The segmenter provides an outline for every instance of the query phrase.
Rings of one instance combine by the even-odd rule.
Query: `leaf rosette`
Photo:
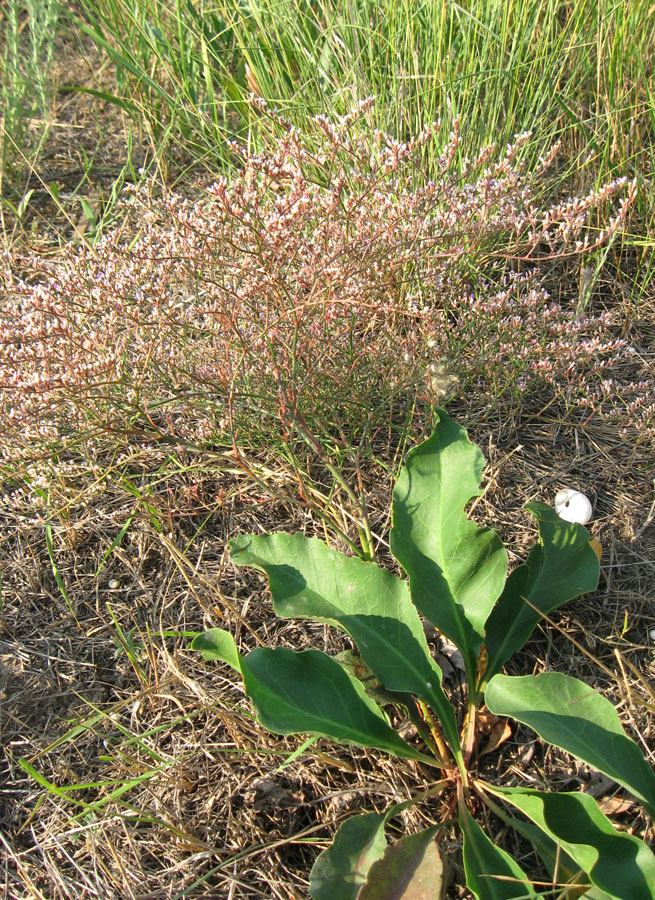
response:
[[[393,492],[390,547],[403,572],[396,575],[372,562],[339,553],[318,539],[282,533],[237,536],[229,542],[233,563],[265,572],[277,616],[326,622],[348,635],[358,650],[331,657],[321,651],[258,648],[242,655],[229,632],[214,628],[192,643],[209,660],[224,660],[240,674],[261,725],[278,734],[311,734],[413,760],[441,770],[440,789],[451,791],[462,836],[463,867],[468,888],[476,900],[515,900],[543,895],[515,859],[490,839],[473,814],[481,803],[528,839],[551,872],[563,899],[587,893],[591,900],[655,900],[655,856],[640,838],[617,830],[590,796],[485,784],[476,776],[476,717],[481,706],[532,728],[541,738],[596,768],[632,794],[651,816],[655,811],[655,773],[624,729],[612,704],[582,681],[555,672],[513,678],[502,673],[503,665],[524,645],[543,616],[597,586],[600,562],[584,526],[564,520],[546,504],[534,502],[526,507],[538,522],[539,538],[525,562],[508,575],[507,552],[492,528],[476,524],[466,513],[470,501],[480,495],[484,458],[463,429],[440,410],[434,435],[409,453]],[[313,867],[309,889],[315,900],[440,900],[447,870],[440,837],[454,821],[448,820],[388,845],[385,829],[396,814],[419,797],[381,813],[368,813],[346,821]],[[443,676],[426,642],[423,618],[437,628],[462,654],[468,682],[467,708],[460,710],[444,687]],[[387,707],[399,707],[417,726],[418,739],[405,741],[392,729]]]

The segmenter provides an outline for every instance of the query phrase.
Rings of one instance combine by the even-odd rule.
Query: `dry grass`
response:
[[[278,772],[301,739],[278,739],[256,725],[242,691],[225,669],[205,664],[188,647],[187,633],[222,623],[247,648],[259,643],[341,650],[343,639],[322,626],[276,620],[259,576],[233,568],[223,552],[228,535],[266,529],[314,531],[321,527],[299,508],[266,500],[257,486],[225,463],[205,459],[204,508],[191,501],[183,478],[150,495],[150,513],[118,485],[68,511],[67,521],[53,519],[53,556],[69,600],[64,599],[53,575],[43,527],[21,524],[6,516],[3,524],[2,747],[4,885],[7,898],[52,898],[303,897],[310,865],[340,821],[352,810],[380,810],[429,787],[431,774],[410,762],[392,761],[363,750],[336,748],[322,738]],[[489,458],[488,490],[475,515],[491,522],[522,554],[535,535],[521,507],[525,501],[551,498],[561,485],[578,484],[595,498],[594,532],[605,546],[601,583],[597,593],[565,608],[513,664],[515,672],[557,669],[598,684],[617,700],[625,724],[652,759],[655,735],[654,660],[649,630],[655,626],[652,588],[655,565],[655,530],[652,525],[653,488],[650,453],[588,424],[538,421],[479,423],[470,430]],[[499,752],[484,759],[485,770],[515,781],[574,788],[589,778],[561,753],[543,750],[523,728]],[[384,530],[391,482],[381,470],[373,472],[368,499],[374,531]],[[440,818],[439,798],[404,814],[404,827],[413,831]],[[641,833],[644,824],[633,806],[618,815],[620,824]],[[132,524],[96,576],[119,526],[132,515]],[[453,845],[451,897],[458,894],[457,847]],[[154,456],[140,460],[144,476],[161,462]],[[48,787],[20,765],[26,760]]]
[[[300,646],[335,643],[325,629],[278,623],[258,586],[226,566],[222,551],[227,533],[278,524],[291,528],[304,526],[287,511],[257,504],[251,485],[233,485],[227,500],[188,546],[188,523],[179,523],[170,537],[159,534],[150,521],[136,521],[98,580],[94,575],[110,539],[92,528],[61,528],[56,535],[57,562],[75,616],[70,613],[53,580],[42,532],[14,534],[10,555],[16,564],[6,574],[3,690],[10,710],[2,729],[10,789],[4,827],[8,836],[6,877],[10,896],[58,896],[173,897],[190,888],[193,896],[293,897],[302,889],[313,855],[311,844],[327,836],[327,827],[360,804],[383,806],[392,798],[416,788],[425,778],[410,765],[373,760],[365,751],[338,752],[321,742],[278,775],[274,773],[299,742],[275,739],[260,729],[249,714],[239,685],[205,667],[181,634],[223,621],[247,644],[277,642]],[[47,780],[59,785],[94,782],[96,786],[70,794],[84,806],[44,790],[18,766],[18,757],[27,759]],[[114,787],[142,778],[119,799],[110,797]]]

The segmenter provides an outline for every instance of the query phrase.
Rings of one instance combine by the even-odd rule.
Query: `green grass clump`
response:
[[[37,157],[47,137],[51,110],[53,89],[51,75],[60,5],[54,0],[7,0],[0,10],[0,21],[2,29],[2,45],[0,53],[0,99],[2,106],[2,120],[0,130],[0,195],[4,192],[5,186],[14,187]]]
[[[579,288],[589,295],[602,280],[603,266],[614,261],[633,315],[652,280],[652,241],[642,238],[652,230],[655,208],[645,180],[653,173],[655,9],[645,0],[619,4],[608,0],[470,0],[466,3],[351,0],[345,4],[331,0],[276,2],[272,0],[167,1],[163,0],[81,0],[82,13],[75,24],[116,67],[115,89],[103,85],[98,95],[117,104],[151,147],[148,165],[166,178],[184,178],[189,169],[215,174],[240,165],[229,144],[235,138],[256,151],[270,145],[273,136],[269,119],[258,114],[248,100],[254,93],[299,126],[312,114],[343,115],[365,97],[376,97],[367,115],[367,128],[391,134],[403,142],[438,120],[438,147],[446,141],[456,118],[463,123],[457,155],[458,166],[490,144],[505,146],[518,134],[531,133],[520,151],[531,169],[554,142],[561,141],[562,152],[542,189],[551,196],[566,196],[617,176],[642,178],[632,213],[610,254],[587,258],[582,265],[590,275]],[[427,177],[438,178],[439,152],[427,149]],[[594,224],[602,229],[604,209],[600,209]]]
[[[291,116],[324,113],[342,114],[364,96],[376,95],[369,123],[402,139],[441,118],[445,134],[456,116],[467,123],[459,153],[470,156],[493,141],[508,142],[517,132],[533,131],[535,151],[564,134],[572,163],[591,163],[592,178],[636,165],[645,153],[651,166],[647,137],[653,126],[652,61],[655,57],[655,11],[645,0],[625,4],[601,0],[507,2],[503,0],[474,0],[464,3],[353,0],[346,4],[327,0],[278,3],[264,0],[181,2],[106,0],[83,0],[85,31],[110,54],[117,67],[116,99],[139,118],[161,146],[182,145],[212,166],[226,159],[225,136],[253,136],[253,114],[245,102],[252,91]]]

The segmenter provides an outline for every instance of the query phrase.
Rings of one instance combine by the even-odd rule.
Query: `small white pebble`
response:
[[[583,525],[588,523],[592,517],[592,507],[590,501],[584,494],[577,490],[571,488],[567,488],[559,491],[555,497],[554,506],[556,513],[564,520],[568,522],[578,523]]]
[[[108,582],[107,586],[109,590],[117,590],[119,589],[121,585],[119,580],[117,579],[112,579]]]

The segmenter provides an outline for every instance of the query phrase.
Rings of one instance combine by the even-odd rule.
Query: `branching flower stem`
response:
[[[462,743],[464,764],[467,768],[474,752],[476,729],[476,717],[477,707],[474,699],[469,699],[468,707],[462,731]]]

